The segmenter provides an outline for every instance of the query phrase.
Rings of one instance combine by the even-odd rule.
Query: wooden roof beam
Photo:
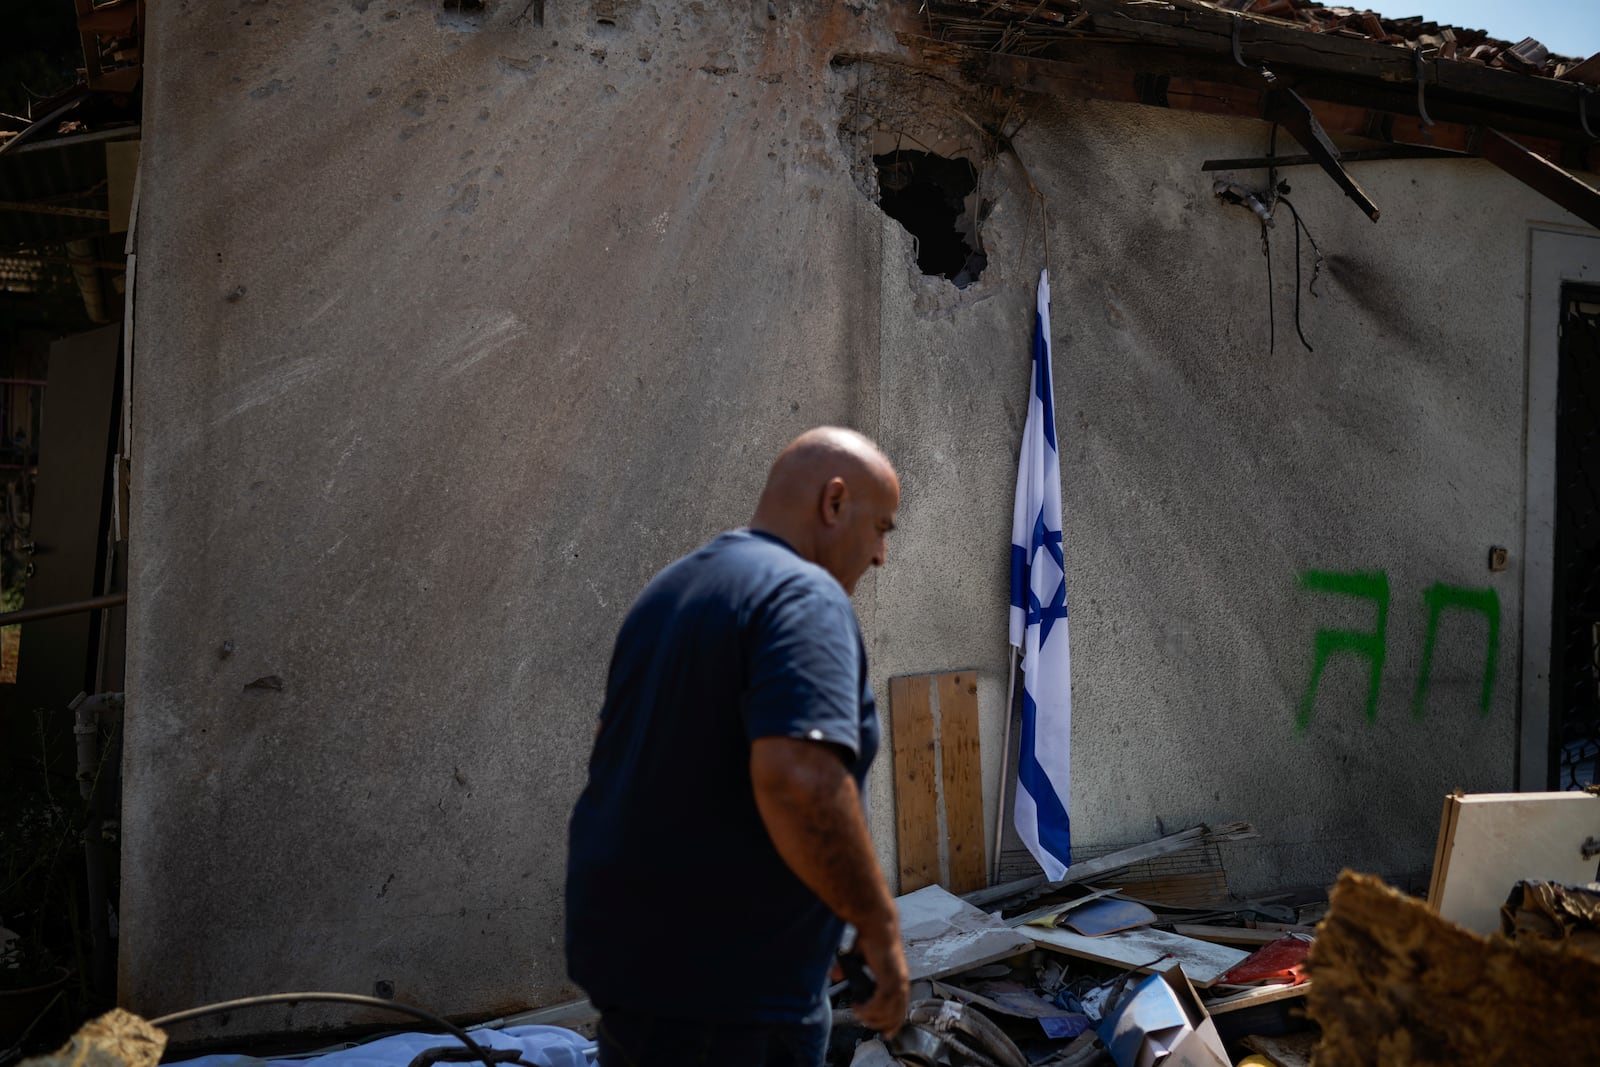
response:
[[[1339,152],[1307,103],[1290,89],[1278,89],[1268,93],[1266,104],[1267,117],[1283,126],[1307,151],[1344,192],[1374,223],[1380,218],[1380,210],[1358,183],[1343,167]]]
[[[1538,155],[1516,141],[1493,129],[1487,129],[1482,132],[1482,151],[1484,158],[1594,227],[1600,230],[1600,191],[1586,184],[1562,168]]]
[[[1238,78],[1231,69],[1183,64],[1175,68],[1190,77],[1147,72],[1144,55],[1136,62],[1116,62],[1116,53],[1093,53],[1094,64],[1082,64],[987,52],[972,58],[966,67],[968,76],[981,83],[1060,97],[1135,103],[1244,118],[1269,119],[1266,103],[1269,86],[1256,74],[1237,68]],[[1454,109],[1429,106],[1437,121],[1427,127],[1414,115],[1415,97],[1370,92],[1345,93],[1347,87],[1332,79],[1319,79],[1292,85],[1326,131],[1385,142],[1478,153],[1479,128],[1493,128],[1515,136],[1524,147],[1575,169],[1600,171],[1600,146],[1549,137],[1549,124],[1522,122],[1469,109],[1462,116],[1476,121],[1453,120]]]

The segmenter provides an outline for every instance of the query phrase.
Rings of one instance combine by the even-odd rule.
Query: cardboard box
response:
[[[1141,982],[1102,1023],[1098,1031],[1119,1067],[1233,1067],[1216,1027],[1180,966],[1153,974]]]

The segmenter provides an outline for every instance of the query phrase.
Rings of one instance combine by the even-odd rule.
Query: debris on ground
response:
[[[1595,1047],[1600,961],[1563,943],[1534,938],[1483,937],[1435,914],[1426,904],[1386,886],[1379,878],[1346,871],[1332,890],[1330,910],[1311,952],[1308,1012],[1324,1033],[1315,1055],[1318,1067],[1389,1064],[1425,1067],[1468,1064],[1563,1063]]]
[[[1246,823],[1213,828],[1198,827],[1077,864],[1057,883],[1033,876],[956,897],[934,885],[899,898],[914,1007],[906,1030],[888,1042],[860,1027],[850,1012],[846,985],[835,986],[835,1034],[830,1063],[860,1067],[936,1064],[952,1067],[1028,1064],[1034,1067],[1149,1067],[1158,1060],[1169,1067],[1231,1067],[1230,1051],[1247,1054],[1240,1037],[1261,1034],[1280,1040],[1317,1038],[1298,1007],[1309,986],[1300,966],[1315,929],[1305,921],[1326,908],[1320,899],[1298,907],[1274,900],[1238,901],[1228,893],[1220,871],[1203,886],[1151,876],[1142,865],[1254,834]]]
[[[1150,876],[1146,864],[1254,834],[1248,824],[1195,828],[1076,864],[1057,882],[1030,877],[956,896],[935,883],[897,898],[912,989],[906,1026],[889,1039],[865,1029],[850,1010],[871,984],[839,981],[831,990],[834,1024],[826,1061],[834,1067],[1263,1067],[1563,1062],[1593,1042],[1600,976],[1600,884],[1564,884],[1540,872],[1575,873],[1574,853],[1592,870],[1600,840],[1575,837],[1596,805],[1541,794],[1457,795],[1446,800],[1430,899],[1423,903],[1367,875],[1344,872],[1328,900],[1287,893],[1243,901],[1231,895],[1219,866],[1204,886]],[[470,1029],[486,1060],[512,1057],[533,1067],[588,1067],[597,1052],[592,1038],[548,1023],[589,1026],[596,1012],[586,1000],[483,1023]],[[58,1054],[27,1061],[22,1067],[157,1067],[167,1035],[120,1010],[89,1023]],[[410,1033],[384,1037],[360,1046],[362,1064],[397,1067],[460,1059],[464,1049],[443,1035]],[[1497,925],[1487,937],[1440,914],[1442,902],[1478,925],[1491,898]],[[236,1067],[267,1062],[230,1054],[188,1060],[179,1067]]]

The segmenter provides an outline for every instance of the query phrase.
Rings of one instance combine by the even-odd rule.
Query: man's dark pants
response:
[[[805,1022],[737,1024],[676,1020],[626,1011],[604,1012],[598,1027],[600,1067],[812,1067],[822,1066],[830,1029],[830,1016],[825,1005],[819,1019]]]

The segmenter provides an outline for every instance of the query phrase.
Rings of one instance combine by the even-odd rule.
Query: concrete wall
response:
[[[1005,688],[1004,569],[1033,294],[1049,224],[1075,676],[1073,819],[1085,848],[1137,841],[1199,821],[1252,820],[1264,839],[1229,853],[1229,878],[1241,892],[1328,880],[1343,864],[1402,875],[1428,866],[1442,792],[1510,788],[1515,758],[1527,229],[1562,213],[1482,164],[1368,164],[1359,174],[1386,213],[1375,227],[1314,171],[1286,175],[1327,260],[1301,318],[1314,355],[1293,337],[1291,230],[1274,236],[1277,349],[1268,354],[1265,271],[1254,217],[1214,201],[1202,159],[1263,152],[1266,127],[1139,108],[1028,101],[1016,151],[983,167],[990,269],[966,291],[916,273],[909,237],[871,202],[868,144],[899,133],[957,151],[981,100],[875,62],[829,64],[836,52],[892,54],[897,5],[647,3],[617,0],[615,25],[599,25],[590,4],[550,2],[544,26],[517,21],[517,0],[471,18],[417,0],[241,3],[153,8],[139,252],[122,944],[122,999],[148,1014],[256,991],[395,987],[397,996],[445,1012],[492,1013],[570,996],[560,953],[565,821],[582,779],[611,637],[631,597],[660,565],[748,514],[768,460],[790,435],[817,422],[846,422],[877,436],[902,468],[906,496],[888,567],[857,592],[880,695],[893,673],[977,666],[992,813]],[[1299,589],[1306,570],[1385,572],[1392,593],[1381,695],[1368,723],[1366,663],[1345,655],[1329,665],[1308,726],[1295,729],[1319,627],[1371,628],[1371,603]],[[1499,676],[1487,716],[1477,711],[1485,627],[1476,615],[1445,615],[1422,719],[1411,714],[1430,586],[1493,588],[1500,606]],[[893,870],[891,766],[881,758],[871,785],[879,852]],[[298,1011],[211,1023],[209,1031],[238,1033],[353,1017]],[[1489,544],[1511,548],[1510,570],[1486,572]]]

